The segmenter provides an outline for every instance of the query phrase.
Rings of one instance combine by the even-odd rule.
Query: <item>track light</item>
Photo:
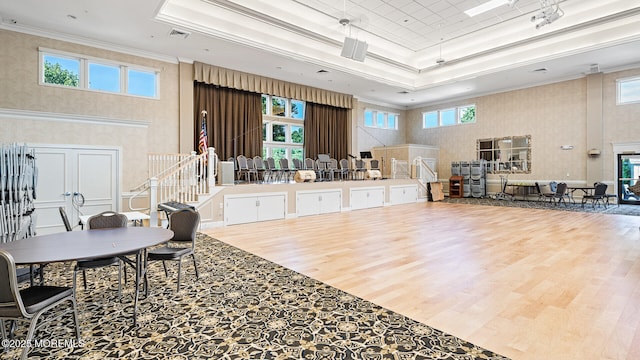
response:
[[[536,29],[539,29],[544,26],[552,23],[564,15],[564,12],[560,8],[558,4],[557,0],[540,0],[541,8],[539,13],[531,17],[531,21],[534,22],[541,20],[543,20],[536,25]]]

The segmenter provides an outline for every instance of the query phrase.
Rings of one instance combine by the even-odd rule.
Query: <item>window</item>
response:
[[[636,78],[621,79],[617,81],[617,96],[618,104],[623,104],[640,103],[640,77],[634,77]]]
[[[455,109],[448,109],[444,110],[440,110],[440,126],[455,125],[456,123],[456,113]]]
[[[423,113],[423,128],[428,128],[437,127],[438,125],[438,111],[434,111],[432,112]]]
[[[112,92],[120,92],[120,68],[116,66],[105,65],[96,63],[89,63],[88,82],[88,89]]]
[[[79,87],[80,65],[80,58],[70,58],[53,55],[43,55],[43,83],[48,84],[75,87]]]
[[[382,111],[367,109],[365,109],[364,114],[364,125],[367,127],[371,127],[383,129],[391,129],[396,130],[398,126],[399,115]]]
[[[305,101],[290,99],[263,94],[262,99],[263,125],[263,157],[273,157],[278,167],[280,158],[286,158],[290,161],[295,158],[303,160],[304,128]]]
[[[461,124],[476,123],[475,110],[475,105],[467,105],[454,108],[450,108],[426,112],[422,113],[423,119],[423,128],[432,128],[442,126],[447,126]]]
[[[92,59],[75,54],[63,53],[41,48],[40,53],[40,81],[41,85],[69,87],[86,90],[97,91],[153,98],[158,98],[158,81],[159,71],[126,64],[114,63],[108,60]]]

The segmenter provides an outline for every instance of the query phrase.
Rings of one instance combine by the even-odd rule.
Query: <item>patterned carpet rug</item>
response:
[[[553,210],[602,213],[607,214],[616,214],[640,216],[640,206],[636,205],[620,204],[622,205],[612,204],[608,205],[606,208],[602,205],[598,205],[594,207],[589,202],[583,207],[579,199],[576,203],[567,202],[566,205],[562,204],[557,205],[546,201],[534,201],[512,200],[508,199],[502,200],[497,200],[490,198],[453,198],[445,197],[444,202],[450,203],[469,204],[495,206],[529,208],[549,209]]]
[[[44,314],[55,321],[38,332],[37,338],[50,346],[33,348],[29,356],[45,359],[266,359],[355,359],[373,360],[384,359],[404,360],[417,359],[462,360],[485,359],[497,360],[506,358],[423,324],[202,234],[198,234],[197,251],[200,279],[196,281],[192,263],[185,261],[183,265],[182,290],[176,294],[175,263],[169,263],[169,278],[165,278],[161,263],[150,264],[150,295],[141,301],[137,327],[133,329],[131,319],[133,287],[130,281],[125,287],[122,302],[117,301],[117,270],[101,269],[88,273],[89,290],[80,288],[77,295],[82,335],[82,346],[68,347],[74,337],[70,317],[56,318],[54,313]],[[71,264],[50,264],[46,273],[46,282],[50,284],[71,284]],[[20,349],[13,349],[1,356],[8,359],[18,358]],[[16,332],[16,338],[23,338],[27,327],[21,324]]]

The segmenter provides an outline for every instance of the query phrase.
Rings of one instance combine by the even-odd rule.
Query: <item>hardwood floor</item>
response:
[[[640,217],[529,209],[452,204],[429,202],[208,229],[204,231],[211,236],[439,329],[514,359],[538,360],[543,359],[640,359]]]

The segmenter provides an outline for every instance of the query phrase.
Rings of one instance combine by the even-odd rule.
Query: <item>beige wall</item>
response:
[[[387,146],[405,143],[405,130],[407,125],[403,118],[404,110],[396,108],[376,105],[361,101],[354,101],[354,107],[353,112],[355,116],[354,121],[355,125],[354,132],[355,136],[353,142],[353,155],[357,156],[360,151],[371,151],[374,147]],[[369,109],[400,114],[400,120],[398,124],[398,130],[379,129],[368,127],[364,127],[364,110]]]
[[[0,52],[0,113],[5,109],[34,111],[64,119],[65,114],[74,115],[67,121],[52,121],[42,117],[30,118],[0,116],[0,143],[21,142],[31,143],[99,145],[121,147],[123,160],[123,192],[140,183],[147,177],[147,152],[186,152],[193,147],[192,64],[166,62],[35,36],[0,30],[0,42],[7,51]],[[431,145],[440,148],[439,177],[446,180],[450,175],[450,162],[476,159],[476,140],[482,138],[521,135],[532,135],[532,174],[510,175],[510,179],[541,181],[562,180],[572,183],[584,183],[592,180],[590,161],[600,161],[595,170],[602,172],[602,179],[612,184],[615,179],[615,161],[612,150],[614,143],[640,142],[640,104],[620,106],[616,104],[616,79],[640,75],[640,68],[602,75],[602,91],[594,91],[594,81],[584,78],[436,105],[404,110],[356,101],[352,113],[351,142],[350,147],[355,153],[384,145],[414,144]],[[38,85],[38,47],[42,47],[160,69],[160,100],[155,100]],[[477,124],[422,130],[421,114],[425,111],[475,103],[477,108]],[[394,131],[363,127],[363,114],[366,107],[400,114],[399,129]],[[593,127],[599,120],[593,102],[598,95],[602,98],[602,139]],[[601,158],[596,160],[587,158],[586,151],[600,140],[603,146]],[[126,124],[80,122],[77,118],[125,120]],[[574,145],[574,150],[561,150],[560,145]],[[492,175],[488,178],[496,183],[498,176]],[[589,120],[591,128],[587,131],[587,116]]]
[[[169,152],[174,153],[179,151],[179,97],[178,88],[179,80],[178,65],[46,38],[0,30],[0,44],[11,51],[0,51],[0,109],[9,114],[13,110],[34,112],[35,116],[4,116],[0,118],[0,143],[76,144],[98,146],[120,147],[123,161],[122,188],[124,193],[147,178],[147,153],[152,152]],[[160,69],[160,99],[151,99],[40,85],[38,79],[39,47],[46,48],[151,68]],[[116,125],[110,121],[122,121]],[[70,115],[67,120],[64,115]]]

